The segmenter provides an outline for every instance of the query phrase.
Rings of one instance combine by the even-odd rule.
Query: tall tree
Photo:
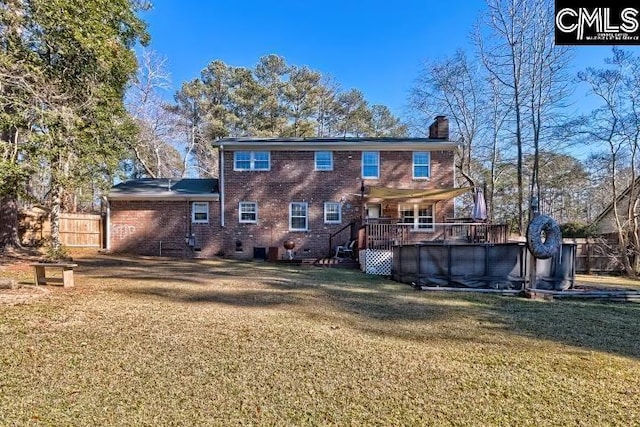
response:
[[[472,166],[478,159],[478,145],[480,137],[482,123],[486,118],[483,110],[484,100],[482,73],[478,72],[478,66],[470,62],[464,52],[459,50],[455,54],[440,61],[433,61],[427,64],[420,73],[416,83],[410,93],[410,106],[421,115],[420,120],[422,127],[426,129],[436,115],[443,114],[449,117],[451,124],[451,138],[460,142],[456,158],[456,169],[464,179],[468,185],[475,186],[479,178],[478,171],[472,170]]]
[[[22,1],[15,0],[6,2],[0,9],[0,103],[1,107],[0,112],[0,250],[5,247],[19,247],[18,230],[18,197],[23,193],[32,169],[28,163],[23,160],[25,156],[29,157],[36,148],[31,138],[31,134],[40,111],[38,107],[43,101],[43,95],[39,88],[44,87],[44,77],[40,68],[34,67],[31,52],[23,40],[24,34],[31,24],[25,15],[25,6]]]
[[[282,56],[268,55],[261,58],[254,69],[230,66],[219,60],[212,61],[199,77],[183,85],[175,96],[175,103],[170,107],[186,126],[185,136],[187,152],[190,148],[190,163],[197,166],[201,175],[214,173],[213,161],[215,153],[206,152],[210,140],[227,136],[234,137],[274,137],[389,136],[404,136],[407,132],[406,126],[383,105],[370,107],[363,94],[356,89],[343,93],[333,79],[305,66],[288,65]]]
[[[313,136],[315,131],[315,123],[313,120],[314,115],[318,108],[322,89],[321,84],[321,74],[306,67],[291,66],[290,69],[288,82],[285,87],[283,94],[288,117],[289,124],[288,129],[284,131],[284,135],[296,137],[302,136],[306,137]]]
[[[49,195],[51,205],[53,249],[59,248],[59,217],[64,191],[91,178],[102,178],[116,167],[124,146],[123,140],[131,135],[132,126],[123,104],[125,88],[136,69],[136,59],[131,47],[138,41],[146,41],[147,36],[144,24],[135,13],[148,5],[132,0],[14,0],[3,9],[1,25],[12,29],[3,40],[2,64],[18,57],[23,58],[33,84],[31,92],[38,93],[38,98],[29,100],[30,105],[36,105],[32,120],[17,127],[3,125],[2,134],[9,135],[22,128],[28,129],[32,150],[25,150],[14,164],[15,169],[28,168],[31,161],[50,169]],[[16,112],[6,108],[4,112],[15,119]]]
[[[171,86],[170,76],[165,67],[166,59],[160,57],[153,51],[143,49],[140,56],[138,72],[136,78],[127,91],[126,104],[129,112],[138,126],[138,132],[129,145],[133,155],[133,176],[148,176],[153,178],[182,176],[184,172],[184,163],[180,153],[172,143],[177,137],[176,133],[177,117],[168,109],[161,92],[169,90]]]
[[[601,69],[589,68],[579,74],[579,80],[587,84],[591,93],[598,98],[600,105],[587,117],[583,118],[582,134],[589,141],[608,148],[601,158],[607,159],[611,195],[610,202],[617,231],[618,251],[621,256],[623,265],[627,275],[634,276],[640,273],[640,239],[639,232],[640,226],[636,211],[640,203],[640,187],[637,182],[638,174],[638,157],[640,149],[640,94],[637,89],[640,85],[640,57],[618,48],[613,48],[612,57],[607,60],[608,67]],[[624,200],[619,197],[626,193]]]
[[[340,91],[340,85],[333,77],[325,75],[322,78],[319,96],[319,103],[316,116],[317,128],[316,137],[328,137],[336,134],[339,120],[337,98]]]
[[[342,136],[351,136],[358,137],[370,134],[372,130],[372,114],[362,92],[356,89],[351,89],[350,91],[339,94],[336,101],[338,112],[340,119],[338,129]]]
[[[407,125],[403,123],[396,117],[395,117],[387,106],[378,104],[371,107],[371,122],[372,128],[371,135],[375,137],[406,137],[408,133]]]
[[[286,63],[283,57],[272,54],[261,58],[256,67],[254,73],[255,78],[258,84],[257,100],[258,110],[257,132],[255,136],[278,136],[283,134],[287,121],[286,113],[283,100],[286,85],[285,81],[285,77],[289,72],[289,67]]]
[[[537,158],[543,140],[550,141],[550,129],[558,109],[562,107],[562,101],[567,95],[566,63],[570,53],[568,49],[554,46],[553,10],[554,6],[552,0],[487,0],[488,10],[483,17],[474,38],[479,52],[479,57],[492,80],[498,83],[502,93],[501,99],[507,102],[513,124],[512,133],[516,148],[517,202],[518,209],[517,222],[520,233],[524,232],[524,203],[525,199],[524,156],[530,146],[534,156],[534,166],[532,172],[530,194],[538,193]]]

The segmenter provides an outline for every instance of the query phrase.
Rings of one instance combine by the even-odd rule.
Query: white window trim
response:
[[[289,231],[300,231],[300,232],[309,230],[309,209],[308,202],[291,202],[289,205]],[[305,211],[306,215],[305,217],[306,221],[305,222],[306,226],[303,230],[303,228],[293,228],[292,225],[292,221],[293,217],[292,215],[293,205],[296,204],[301,204],[305,206]],[[295,217],[298,218],[302,218],[300,217]]]
[[[409,210],[402,207],[412,207],[414,215],[413,223],[409,223],[399,222],[400,225],[404,225],[411,226],[411,231],[420,232],[424,232],[431,233],[435,231],[435,204],[424,203],[422,204],[414,204],[407,203],[403,204],[398,204],[398,211],[399,217],[402,210]],[[419,209],[422,207],[426,207],[430,205],[432,214],[431,219],[429,226],[430,227],[420,228],[419,215]],[[403,220],[400,216],[399,221]]]
[[[191,209],[191,217],[192,223],[203,224],[208,224],[209,222],[210,211],[209,210],[209,202],[192,202]],[[196,220],[195,216],[196,214],[196,210],[195,206],[197,205],[206,206],[206,220]],[[201,213],[203,212],[198,212]]]
[[[258,222],[258,203],[256,202],[244,201],[240,201],[238,207],[238,215],[239,223],[252,224],[254,224]],[[242,207],[244,205],[248,205],[252,203],[255,207],[255,220],[243,220],[242,217],[242,212],[243,214]]]
[[[333,171],[334,168],[333,153],[332,151],[315,151],[314,154],[314,170],[317,171]],[[330,161],[331,163],[329,168],[318,168],[317,163],[317,157],[318,153],[329,153],[330,155]]]
[[[342,221],[342,207],[341,203],[337,202],[325,202],[324,205],[324,223],[327,224],[340,224]],[[337,205],[338,209],[337,214],[338,212],[338,219],[336,220],[328,220],[327,217],[327,205]]]
[[[426,180],[430,179],[431,175],[431,156],[430,152],[426,151],[422,151],[418,152],[413,152],[412,163],[412,171],[413,179],[416,180]],[[416,167],[417,166],[426,166],[428,169],[428,175],[425,177],[419,177],[415,175]],[[427,154],[428,158],[428,162],[429,163],[425,164],[416,165],[416,154]]]
[[[271,158],[270,151],[234,151],[233,168],[234,171],[271,171]],[[264,169],[255,169],[256,156],[254,155],[258,152],[267,153],[267,157],[268,167]],[[244,153],[249,153],[250,157],[249,160],[250,164],[249,168],[239,168],[235,165],[237,165],[237,154],[241,152]]]
[[[381,164],[380,159],[380,152],[378,151],[363,151],[361,156],[361,175],[363,179],[379,179],[380,175]],[[372,153],[376,155],[377,163],[377,175],[373,176],[369,175],[365,175],[365,164],[364,160],[365,156],[365,153]]]

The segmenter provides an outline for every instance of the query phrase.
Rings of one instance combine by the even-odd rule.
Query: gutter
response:
[[[409,141],[400,143],[392,143],[373,141],[327,141],[323,142],[313,141],[305,141],[301,142],[293,141],[285,141],[277,140],[259,141],[250,140],[236,141],[220,141],[223,143],[214,144],[222,149],[224,142],[228,146],[236,150],[281,151],[363,151],[371,150],[382,151],[448,151],[453,150],[458,147],[460,143],[444,140]]]
[[[138,193],[132,194],[120,193],[110,193],[108,197],[112,200],[131,201],[146,201],[150,200],[161,201],[181,200],[196,201],[218,201],[220,197],[219,194],[214,193],[210,194],[173,194],[164,192],[166,193]]]

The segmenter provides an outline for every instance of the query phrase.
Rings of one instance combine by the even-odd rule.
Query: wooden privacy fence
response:
[[[93,214],[82,214],[64,213],[60,215],[60,235],[62,244],[66,246],[75,247],[94,247],[101,248],[103,240],[103,233],[102,216]]]
[[[576,244],[576,272],[589,274],[594,273],[615,273],[623,271],[622,263],[616,251],[615,245],[602,238],[565,238],[563,242],[568,242]]]
[[[104,222],[102,216],[97,214],[62,213],[60,216],[60,238],[63,245],[71,247],[87,247],[102,248],[104,240]],[[48,212],[39,211],[37,212],[22,212],[20,220],[20,234],[22,243],[28,245],[36,245],[40,244],[51,235],[51,226]]]

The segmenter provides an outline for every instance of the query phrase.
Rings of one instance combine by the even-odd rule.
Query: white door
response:
[[[372,219],[376,219],[380,218],[381,214],[381,205],[379,204],[368,204],[366,207],[366,214],[367,218]]]

